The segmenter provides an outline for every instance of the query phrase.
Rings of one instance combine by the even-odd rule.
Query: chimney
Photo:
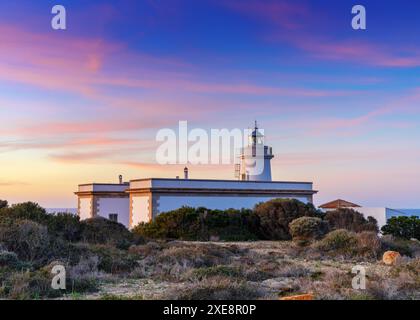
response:
[[[119,175],[119,184],[123,184],[123,176],[121,175]]]
[[[188,179],[188,169],[186,166],[184,169],[184,179]]]

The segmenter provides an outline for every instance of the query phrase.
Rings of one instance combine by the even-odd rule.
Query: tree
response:
[[[0,198],[0,209],[5,208],[9,207],[8,206],[8,201],[4,200],[1,200]]]
[[[415,216],[407,217],[409,216],[401,216],[397,217],[393,217],[388,220],[386,225],[382,227],[381,231],[385,235],[392,235],[398,238],[409,239],[414,238],[420,240],[420,219]]]
[[[378,232],[379,230],[377,225],[377,221],[372,217],[364,218],[363,214],[352,209],[343,208],[336,210],[327,212],[325,216],[325,221],[327,221],[331,229],[331,230],[344,229],[355,232],[370,231]]]
[[[259,230],[258,234],[261,239],[272,240],[291,240],[291,235],[289,231],[289,224],[296,219],[305,216],[313,216],[320,217],[323,215],[311,204],[306,204],[295,199],[275,199],[259,204],[255,207],[254,211],[259,220]]]

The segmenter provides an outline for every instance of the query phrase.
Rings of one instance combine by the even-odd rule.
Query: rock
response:
[[[387,265],[395,265],[397,262],[401,257],[400,253],[395,251],[386,251],[383,256],[383,262]]]
[[[279,300],[313,300],[314,297],[313,294],[309,293],[308,294],[296,295],[292,296],[284,297],[279,298]]]

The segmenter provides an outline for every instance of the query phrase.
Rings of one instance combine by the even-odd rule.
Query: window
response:
[[[116,222],[118,222],[118,214],[114,213],[110,214],[109,215],[109,220]]]

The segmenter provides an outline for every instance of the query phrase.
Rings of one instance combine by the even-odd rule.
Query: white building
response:
[[[79,185],[78,191],[74,193],[78,196],[78,213],[81,219],[99,216],[117,221],[131,228],[142,222],[148,222],[161,213],[187,206],[194,207],[205,207],[209,209],[230,209],[253,208],[256,204],[276,198],[294,198],[306,203],[312,203],[314,193],[312,182],[297,182],[271,181],[271,168],[270,161],[273,157],[271,148],[263,144],[262,136],[256,126],[251,136],[251,146],[242,149],[240,167],[235,169],[241,173],[238,180],[214,180],[188,179],[188,168],[184,172],[184,179],[163,179],[153,178],[132,180],[128,183],[123,183],[120,175],[120,184],[101,184],[95,183]],[[263,167],[255,171],[255,163],[262,159]],[[262,148],[263,153],[255,152],[255,148]],[[262,157],[258,158],[261,153]]]
[[[141,222],[148,222],[159,214],[185,206],[196,207],[205,207],[209,209],[252,208],[258,203],[277,198],[294,198],[306,203],[312,203],[315,192],[311,182],[249,181],[225,180],[172,179],[164,179],[151,178],[147,179],[132,180],[127,184],[81,184],[76,194],[78,198],[78,213],[81,219],[99,216],[111,219],[119,222],[130,228]]]
[[[271,181],[271,166],[270,162],[273,157],[272,148],[264,145],[264,136],[258,128],[256,121],[254,129],[249,137],[249,142],[247,146],[241,149],[239,158],[240,162],[239,166],[236,170],[236,177],[241,180],[260,181]]]
[[[370,216],[376,219],[378,224],[379,230],[384,226],[391,217],[406,216],[419,216],[418,210],[412,209],[393,209],[385,207],[366,207],[355,204],[344,200],[338,199],[319,206],[320,209],[324,211],[330,211],[342,208],[352,209],[361,213],[366,218]]]

